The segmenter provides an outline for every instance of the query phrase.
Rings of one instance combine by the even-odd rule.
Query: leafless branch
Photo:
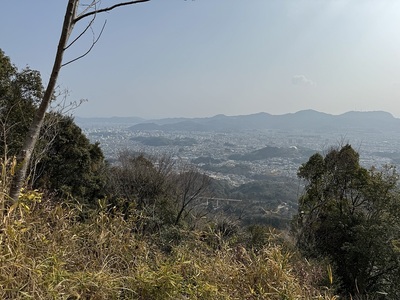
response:
[[[82,55],[71,60],[66,63],[62,64],[61,67],[63,67],[80,59],[84,57],[90,53],[93,48],[100,38],[103,32],[107,22],[107,20],[106,20],[103,25],[101,30],[99,36],[95,39],[90,47],[87,52]]]
[[[49,111],[50,111],[57,114],[64,115],[68,115],[69,113],[77,108],[83,103],[87,101],[87,99],[81,99],[77,101],[75,100],[68,103],[67,101],[70,94],[69,93],[68,89],[63,89],[65,90],[61,90],[57,93],[56,98],[57,99],[61,98],[61,99],[50,106]]]
[[[70,47],[86,33],[89,28],[91,28],[92,25],[96,18],[96,14],[95,14],[92,19],[84,30],[72,41],[69,45],[64,48],[64,50],[66,50]]]
[[[145,2],[149,2],[151,0],[134,0],[136,1],[131,1],[118,3],[112,6],[106,8],[100,9],[96,9],[90,12],[81,14],[74,19],[72,23],[76,23],[82,19],[95,14],[105,12],[110,11],[118,7],[124,6],[141,3]]]
[[[94,0],[89,4],[81,4],[81,6],[86,6],[86,8],[79,14],[82,15],[86,13],[86,12],[90,10],[93,6],[96,7],[97,5],[100,1],[101,0]]]

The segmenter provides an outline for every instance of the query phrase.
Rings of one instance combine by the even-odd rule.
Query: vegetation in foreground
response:
[[[54,111],[49,113],[29,166],[29,174],[25,183],[26,189],[13,201],[10,196],[10,182],[19,167],[15,158],[43,91],[39,72],[28,69],[18,71],[0,49],[0,298],[8,299],[334,299],[336,294],[353,299],[399,299],[400,257],[400,195],[396,170],[391,167],[367,170],[359,165],[359,154],[348,145],[331,150],[324,156],[315,153],[299,170],[298,177],[304,180],[305,190],[299,201],[298,213],[293,220],[293,243],[287,234],[271,231],[265,227],[232,222],[224,216],[210,214],[211,207],[199,204],[198,200],[212,197],[211,179],[188,166],[176,168],[167,157],[153,158],[124,152],[114,166],[107,165],[98,144],[91,144],[70,118]]]
[[[399,299],[400,295],[399,281],[400,275],[400,194],[398,183],[399,177],[394,167],[390,166],[383,167],[380,171],[374,168],[368,170],[360,166],[358,153],[349,144],[337,149],[333,148],[324,156],[318,153],[310,157],[309,161],[299,168],[298,176],[304,180],[306,184],[304,193],[299,200],[299,213],[295,216],[293,225],[298,247],[306,257],[327,257],[334,267],[334,273],[341,279],[336,291],[343,295],[350,295],[363,299]]]
[[[172,226],[155,232],[143,234],[140,227],[147,221],[138,217],[125,218],[121,213],[110,213],[105,201],[101,202],[96,209],[85,210],[81,205],[56,203],[43,199],[40,193],[32,191],[21,195],[19,203],[11,208],[0,224],[0,299],[7,299],[284,299],[333,299],[328,290],[318,285],[330,286],[328,272],[322,264],[315,265],[303,259],[287,245],[281,234],[258,227],[246,233],[233,230],[234,224],[205,223],[202,229],[188,230]]]

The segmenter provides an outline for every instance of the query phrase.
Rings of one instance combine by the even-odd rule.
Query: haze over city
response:
[[[91,52],[84,58],[62,68],[59,80],[60,90],[69,89],[68,101],[89,99],[74,112],[78,116],[138,116],[146,118],[211,116],[216,114],[239,115],[261,112],[280,114],[308,109],[334,114],[340,114],[347,111],[367,111],[384,110],[400,118],[400,37],[397,32],[400,24],[400,2],[394,0],[338,1],[290,0],[215,1],[153,0],[148,2],[122,8],[97,16],[93,30],[95,37],[99,35],[105,20],[107,21],[103,34]],[[44,82],[48,80],[54,58],[67,1],[31,1],[3,0],[0,22],[0,47],[19,69],[29,66],[41,72]],[[92,43],[93,36],[90,32],[67,52],[65,62],[86,52]],[[75,37],[88,23],[83,22],[73,30]],[[99,4],[108,7],[107,0]]]

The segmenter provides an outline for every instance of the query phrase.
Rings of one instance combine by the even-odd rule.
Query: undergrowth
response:
[[[5,205],[0,222],[0,299],[141,299],[145,300],[186,299],[232,299],[335,299],[328,289],[317,285],[329,275],[322,268],[304,260],[282,241],[282,237],[276,232],[264,231],[263,243],[255,246],[246,242],[251,240],[236,232],[228,234],[220,229],[226,227],[206,225],[202,229],[190,230],[170,226],[147,234],[139,230],[144,222],[138,214],[129,218],[109,210],[101,201],[96,209],[87,209],[78,204],[52,202],[37,191],[23,191],[18,202]],[[1,200],[3,204],[7,196],[2,188]]]

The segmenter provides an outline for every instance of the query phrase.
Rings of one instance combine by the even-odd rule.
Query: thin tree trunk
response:
[[[69,0],[66,11],[63,26],[53,67],[49,82],[42,100],[30,127],[23,146],[17,158],[17,169],[12,181],[9,196],[15,201],[17,201],[22,187],[24,183],[26,176],[30,159],[41,129],[48,108],[53,96],[60,69],[61,69],[62,65],[63,56],[68,39],[72,31],[74,23],[74,20],[79,2],[79,0]]]
[[[100,9],[96,9],[97,1],[93,1],[88,8],[92,8],[93,10],[77,16],[77,10],[80,0],[68,0],[68,2],[63,25],[55,59],[49,82],[42,100],[27,134],[24,144],[17,158],[17,171],[12,179],[9,196],[15,201],[17,201],[22,187],[25,181],[30,160],[42,126],[44,121],[45,115],[53,96],[60,69],[62,68],[63,55],[66,49],[74,43],[85,31],[81,33],[76,40],[71,43],[68,47],[67,43],[73,29],[75,23],[83,19],[98,14],[96,13],[108,12],[118,7],[147,2],[151,0],[137,0],[121,2],[106,8]],[[69,63],[81,58],[90,52],[91,48],[87,53],[80,57],[69,62]],[[92,46],[96,43],[95,41]]]

